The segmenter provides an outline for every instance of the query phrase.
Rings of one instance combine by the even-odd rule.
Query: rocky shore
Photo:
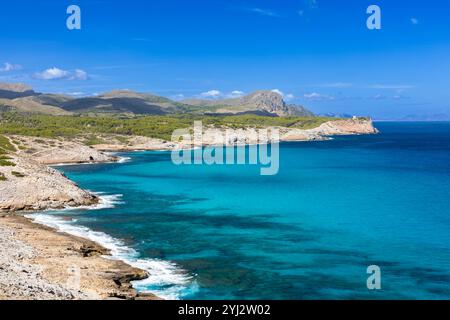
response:
[[[37,299],[42,300],[86,300],[109,299],[158,299],[152,295],[139,295],[132,287],[130,281],[147,278],[147,274],[143,271],[132,267],[120,261],[111,260],[104,257],[108,255],[108,251],[102,247],[91,241],[61,233],[49,228],[35,224],[23,217],[10,215],[0,216],[0,282],[0,299],[21,300]]]
[[[98,197],[88,192],[81,189],[75,184],[58,171],[29,158],[16,155],[10,155],[10,161],[16,165],[12,166],[6,166],[0,167],[0,171],[5,181],[0,182],[0,211],[7,211],[11,212],[20,211],[29,211],[49,209],[59,209],[67,207],[83,206],[87,206],[96,204],[100,201]]]
[[[107,153],[113,151],[160,150],[171,150],[192,147],[187,145],[145,137],[128,137],[109,135],[100,139],[109,143],[98,144],[91,147],[84,145],[82,138],[69,141],[62,139],[47,139],[18,136],[7,137],[17,152],[8,152],[6,165],[0,165],[0,253],[0,299],[156,299],[152,295],[141,296],[132,288],[131,281],[145,278],[147,274],[122,262],[107,259],[107,250],[91,241],[56,232],[55,230],[32,223],[28,219],[12,214],[19,211],[31,211],[95,205],[101,201],[99,197],[82,189],[58,171],[47,166],[59,164],[100,163],[119,161],[119,157]],[[305,141],[324,140],[333,135],[374,134],[378,132],[369,119],[352,119],[327,122],[317,128],[306,130],[291,128],[279,128],[281,141]],[[242,144],[265,143],[251,134],[252,128],[238,130],[226,144]],[[222,144],[225,128],[213,128],[202,142],[206,145]]]

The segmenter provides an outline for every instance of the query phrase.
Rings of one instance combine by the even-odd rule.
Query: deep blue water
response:
[[[74,223],[111,235],[154,263],[169,261],[176,263],[176,269],[167,269],[168,275],[162,278],[154,277],[150,283],[137,284],[139,288],[175,297],[197,299],[377,299],[386,298],[401,299],[450,298],[450,123],[375,123],[381,131],[379,135],[339,137],[331,141],[283,143],[280,150],[280,172],[274,176],[259,176],[259,166],[174,166],[168,152],[144,152],[124,154],[132,160],[127,163],[60,167],[66,174],[83,188],[112,195],[121,195],[116,207],[102,210],[75,210],[52,213],[76,219]],[[382,274],[382,290],[368,291],[366,268],[374,264],[380,266]],[[173,287],[171,273],[182,275],[185,282]]]

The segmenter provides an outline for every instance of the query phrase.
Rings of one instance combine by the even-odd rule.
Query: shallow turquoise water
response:
[[[382,133],[374,136],[337,137],[334,141],[287,143],[280,145],[280,173],[275,176],[259,176],[259,166],[174,166],[168,152],[145,152],[124,154],[132,159],[129,163],[61,167],[65,174],[85,188],[97,192],[122,196],[114,208],[99,210],[75,210],[51,213],[56,216],[65,215],[77,220],[73,223],[111,235],[139,253],[140,257],[154,262],[169,261],[176,263],[176,267],[165,271],[183,275],[185,283],[171,284],[171,275],[148,283],[137,284],[138,288],[158,293],[172,292],[168,297],[199,299],[313,299],[450,298],[450,123],[376,123]],[[369,291],[366,286],[366,268],[371,264],[380,265],[382,273],[382,291]]]

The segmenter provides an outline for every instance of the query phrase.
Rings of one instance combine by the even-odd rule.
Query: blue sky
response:
[[[443,0],[411,1],[401,0],[283,0],[234,1],[230,0],[185,0],[143,1],[73,0],[4,1],[0,5],[0,82],[25,82],[40,91],[84,95],[89,95],[120,88],[154,93],[177,99],[193,97],[228,97],[261,89],[280,90],[290,102],[302,104],[319,113],[331,112],[370,115],[380,119],[392,119],[411,114],[450,114],[450,2]],[[380,5],[382,12],[382,30],[368,30],[366,26],[366,8],[372,4]],[[82,15],[82,29],[70,31],[66,28],[66,8],[72,4],[80,5]]]

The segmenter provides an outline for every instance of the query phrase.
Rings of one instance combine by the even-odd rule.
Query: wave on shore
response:
[[[25,217],[33,220],[36,223],[50,227],[62,232],[75,236],[91,240],[101,245],[110,251],[110,256],[106,256],[106,258],[123,261],[133,267],[146,271],[149,276],[147,279],[132,282],[134,288],[140,292],[151,293],[161,298],[169,300],[177,300],[190,293],[196,290],[196,285],[192,278],[188,273],[173,262],[156,259],[145,259],[139,258],[139,253],[132,248],[128,247],[120,240],[116,239],[105,233],[92,230],[86,227],[75,224],[76,220],[67,220],[55,215],[53,211],[49,212],[30,214]],[[102,195],[100,204],[93,207],[80,208],[82,209],[95,210],[114,207],[120,200],[121,195]]]

